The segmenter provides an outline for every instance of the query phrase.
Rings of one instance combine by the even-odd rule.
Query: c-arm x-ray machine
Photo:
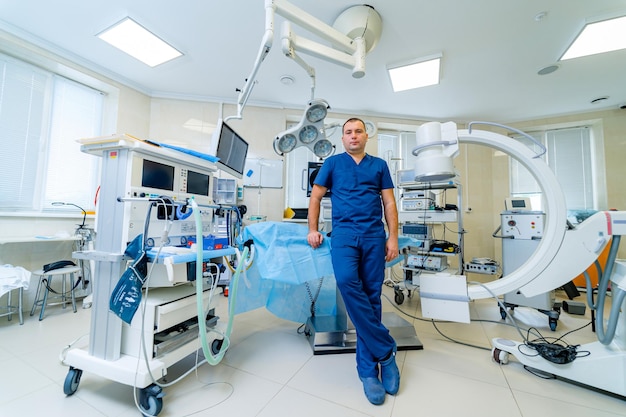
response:
[[[575,227],[568,226],[566,205],[563,193],[553,173],[544,161],[529,148],[514,139],[498,133],[472,129],[473,124],[492,124],[484,122],[471,122],[466,130],[457,130],[453,122],[443,123],[432,122],[421,125],[417,132],[418,146],[412,152],[418,157],[415,164],[416,176],[419,170],[432,169],[434,160],[450,167],[453,154],[447,150],[461,143],[484,145],[502,151],[519,160],[532,174],[541,187],[546,204],[546,218],[543,237],[534,254],[516,270],[500,279],[481,285],[468,285],[465,297],[459,297],[458,293],[453,294],[444,286],[437,287],[437,276],[433,277],[434,286],[425,291],[423,285],[420,289],[421,300],[434,303],[446,319],[450,319],[447,309],[453,304],[502,295],[519,289],[523,295],[530,297],[559,288],[594,264],[607,244],[611,244],[608,261],[600,280],[597,303],[593,301],[588,283],[588,300],[597,311],[596,326],[599,341],[579,346],[578,350],[590,353],[559,363],[548,359],[520,343],[500,338],[493,339],[493,359],[499,363],[506,363],[512,354],[524,365],[572,381],[626,397],[626,320],[621,312],[626,311],[626,262],[616,260],[620,237],[626,233],[626,211],[606,211],[596,213]],[[609,284],[612,297],[612,306],[608,322],[604,322],[604,302]]]

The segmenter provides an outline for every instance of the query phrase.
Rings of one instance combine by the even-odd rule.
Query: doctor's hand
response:
[[[396,258],[399,254],[399,249],[397,240],[393,239],[388,239],[386,243],[386,251],[385,262],[389,262]]]
[[[307,236],[307,241],[311,247],[315,249],[320,246],[323,240],[323,235],[318,231],[310,231]]]

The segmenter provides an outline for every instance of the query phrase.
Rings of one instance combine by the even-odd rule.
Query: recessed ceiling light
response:
[[[97,35],[101,39],[148,65],[154,67],[182,55],[182,53],[174,48],[127,16],[126,18]]]
[[[392,66],[388,66],[388,71],[394,92],[396,92],[438,84],[440,77],[440,65],[442,54],[435,55],[415,60],[405,64]]]
[[[543,68],[538,71],[538,75],[546,75],[554,72],[558,70],[560,66],[556,65],[551,65]]]
[[[587,24],[561,58],[563,60],[607,52],[626,48],[626,16],[616,18]]]

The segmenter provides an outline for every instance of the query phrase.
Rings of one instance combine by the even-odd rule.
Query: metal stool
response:
[[[10,322],[13,314],[18,314],[19,320],[20,325],[23,325],[22,303],[23,295],[23,287],[19,287],[10,289],[7,294],[7,307],[1,309],[5,310],[6,308],[6,312],[0,313],[0,317],[7,316]],[[17,305],[12,305],[12,293],[14,290],[18,290],[18,296]]]
[[[42,269],[34,271],[32,274],[40,277],[35,295],[35,299],[30,314],[33,317],[37,306],[41,306],[41,311],[39,317],[40,322],[43,318],[45,310],[47,305],[56,305],[61,304],[65,309],[67,304],[71,302],[73,307],[73,311],[76,312],[75,286],[74,274],[80,271],[80,266],[67,266],[65,267],[52,270],[46,272]],[[62,285],[60,294],[51,287],[54,276],[60,276]],[[54,303],[48,303],[49,292],[55,293],[51,297],[61,300]],[[70,291],[67,291],[66,281],[69,278]],[[40,299],[40,291],[43,290],[43,297]]]

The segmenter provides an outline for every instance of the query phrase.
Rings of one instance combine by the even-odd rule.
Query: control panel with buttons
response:
[[[503,237],[518,239],[540,239],[543,234],[545,213],[537,211],[511,212],[506,212],[506,211],[501,214],[501,232]]]

